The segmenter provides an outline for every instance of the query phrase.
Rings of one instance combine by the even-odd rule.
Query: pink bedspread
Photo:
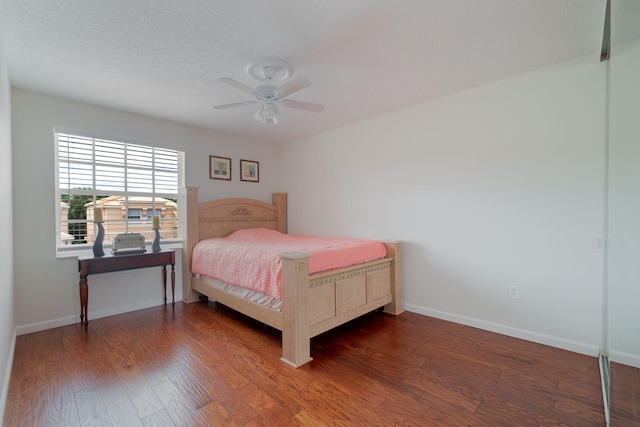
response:
[[[281,261],[278,255],[287,252],[310,252],[309,269],[310,274],[342,267],[384,257],[387,253],[383,243],[379,241],[350,238],[327,238],[285,234],[272,230],[260,228],[236,231],[225,238],[214,238],[201,241],[195,246],[192,261],[192,272],[215,278],[231,284],[251,289],[282,299],[281,272]]]

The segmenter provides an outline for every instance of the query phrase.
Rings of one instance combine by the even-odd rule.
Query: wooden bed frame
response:
[[[308,275],[308,264],[310,253],[281,253],[283,295],[281,311],[265,307],[218,289],[194,277],[191,272],[191,259],[194,246],[199,240],[215,237],[224,237],[240,229],[263,227],[287,233],[287,193],[273,193],[273,205],[257,200],[236,198],[216,200],[197,204],[197,188],[187,187],[187,212],[188,216],[187,237],[183,255],[183,293],[185,302],[196,302],[202,294],[248,316],[282,331],[282,360],[294,367],[298,367],[312,360],[310,356],[310,338],[383,306],[385,312],[396,315],[402,312],[401,242],[385,243],[387,254],[386,258],[344,268]]]

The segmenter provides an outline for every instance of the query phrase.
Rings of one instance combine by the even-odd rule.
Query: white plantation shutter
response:
[[[184,153],[175,150],[145,145],[63,133],[56,133],[57,153],[57,202],[60,206],[70,199],[80,196],[94,202],[102,197],[115,196],[125,196],[126,204],[133,197],[145,197],[154,200],[149,212],[156,212],[155,199],[160,198],[175,200],[179,199],[179,191],[184,185]],[[93,223],[84,219],[61,219],[57,224],[58,248],[63,248],[65,232],[79,224],[84,224],[88,227],[92,227]],[[125,215],[123,221],[127,232],[129,222]]]
[[[59,180],[59,188],[62,194],[78,193],[78,189],[88,189],[78,194],[115,195],[140,195],[177,198],[179,183],[179,152],[167,149],[57,133],[59,156],[58,160]]]

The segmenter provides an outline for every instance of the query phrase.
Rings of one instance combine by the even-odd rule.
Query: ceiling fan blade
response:
[[[279,87],[275,92],[275,99],[282,99],[294,93],[311,85],[310,81],[304,77],[298,76]]]
[[[225,109],[242,106],[256,104],[260,102],[258,101],[243,101],[245,102],[240,102],[227,104],[215,106],[214,108],[217,109]]]
[[[280,101],[279,100],[279,104],[285,107],[299,109],[318,113],[324,111],[324,105],[320,104],[302,101],[285,99]]]
[[[218,80],[227,84],[243,91],[251,94],[255,96],[259,96],[261,94],[259,94],[252,88],[231,78],[222,77],[218,79]]]

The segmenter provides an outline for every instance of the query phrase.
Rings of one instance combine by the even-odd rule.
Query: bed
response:
[[[213,284],[212,279],[193,273],[192,268],[194,249],[199,242],[206,239],[225,237],[239,230],[250,229],[268,229],[287,234],[287,193],[273,193],[273,204],[257,200],[240,198],[221,199],[198,204],[197,188],[188,187],[186,204],[188,217],[186,243],[183,252],[183,267],[184,301],[188,303],[198,301],[202,295],[277,329],[282,332],[282,360],[296,368],[311,361],[310,346],[311,338],[367,313],[381,308],[388,313],[396,315],[402,312],[401,242],[383,242],[387,254],[382,258],[317,273],[309,273],[310,252],[284,252],[279,254],[281,261],[281,304],[276,307],[263,305]]]

